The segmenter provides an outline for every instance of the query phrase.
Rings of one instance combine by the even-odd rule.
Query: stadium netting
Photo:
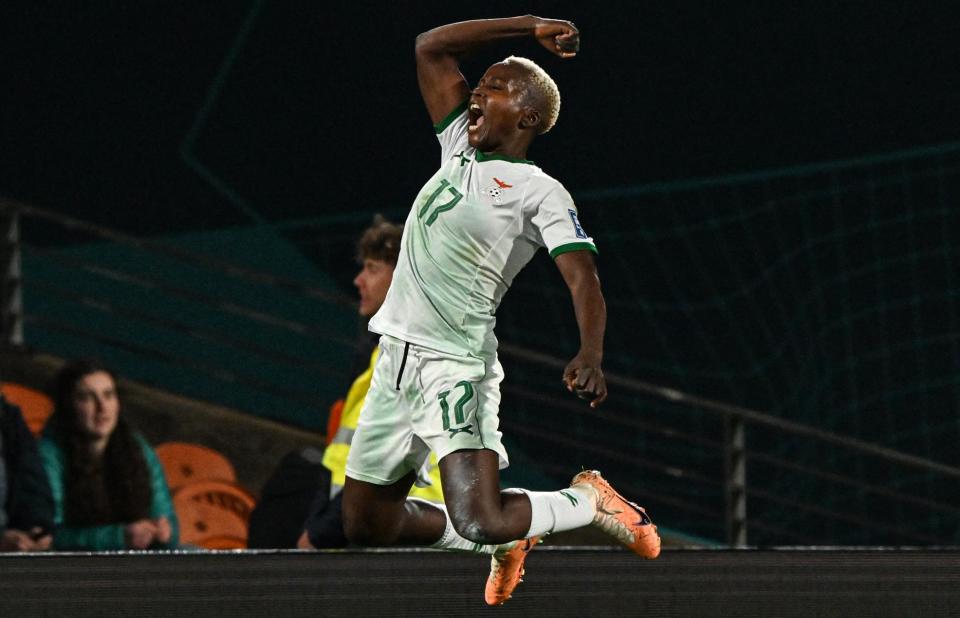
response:
[[[960,186],[960,144],[946,144],[903,152],[733,176],[574,192],[583,224],[599,246],[598,265],[609,311],[605,369],[615,373],[764,412],[943,463],[954,464],[960,435],[960,298],[960,213],[955,202]],[[563,396],[558,370],[505,359],[507,376],[503,418],[512,442],[535,461],[570,460],[591,467],[605,466],[609,476],[630,487],[670,525],[709,538],[722,538],[722,418],[680,404],[614,388],[601,416]],[[932,544],[958,541],[956,480],[764,428],[747,429],[750,543],[871,543]],[[541,255],[519,276],[497,316],[500,342],[572,357],[579,342],[569,296],[550,260]]]

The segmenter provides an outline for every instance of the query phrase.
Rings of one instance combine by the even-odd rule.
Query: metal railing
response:
[[[145,239],[11,200],[0,200],[0,221],[6,231],[0,253],[4,260],[3,340],[6,345],[39,347],[65,356],[96,355],[121,368],[128,377],[287,422],[320,428],[328,405],[349,381],[349,362],[355,343],[355,301],[331,287],[321,287],[277,272],[244,266],[229,260],[167,242]],[[22,220],[74,233],[82,240],[64,247],[45,247],[22,238],[19,232]],[[24,286],[21,273],[25,263],[34,275]],[[172,388],[167,378],[179,373],[184,377]],[[297,305],[298,311],[286,311],[285,300]],[[314,313],[326,319],[312,320]]]
[[[0,268],[3,278],[0,294],[0,312],[2,312],[2,341],[10,345],[21,345],[23,341],[23,313],[19,216],[17,210],[0,210]]]
[[[769,544],[822,544],[823,536],[804,522],[815,521],[863,529],[867,539],[890,539],[899,544],[943,545],[957,542],[955,537],[935,532],[960,514],[952,493],[937,493],[936,487],[952,487],[960,477],[960,468],[742,407],[699,397],[616,373],[606,375],[613,395],[608,405],[595,410],[539,387],[538,379],[508,381],[502,386],[506,403],[527,409],[516,416],[505,410],[501,418],[509,436],[523,444],[540,444],[526,462],[551,478],[569,473],[569,465],[550,456],[560,450],[587,461],[601,460],[624,493],[641,497],[694,526],[698,536],[723,540],[731,546],[746,546],[756,535]],[[164,364],[169,377],[179,372],[196,382],[197,376],[267,396],[266,400],[315,412],[337,397],[351,376],[345,364],[309,351],[330,348],[334,360],[351,352],[354,340],[341,329],[319,326],[330,312],[346,310],[352,317],[353,303],[343,294],[271,272],[242,267],[227,260],[158,241],[142,239],[13,201],[0,199],[3,271],[3,338],[7,345],[31,344],[31,331],[57,333],[144,362],[144,370],[129,377],[151,382],[149,373]],[[124,267],[124,260],[98,261],[88,254],[25,244],[19,235],[21,217],[73,230],[99,241],[206,273],[199,286],[176,280],[177,276]],[[236,281],[240,286],[316,302],[316,322],[249,304],[208,284],[210,277]],[[521,374],[561,373],[565,360],[509,344],[500,345],[501,357]],[[241,367],[189,350],[138,339],[132,324],[203,346],[227,350],[225,358],[244,356]],[[24,298],[24,291],[40,305],[82,307],[86,315],[106,315],[108,328],[64,318],[64,313],[36,311]],[[183,309],[178,314],[123,298],[143,293],[165,298]],[[71,275],[23,281],[23,260]],[[809,461],[789,455],[819,445],[831,449],[832,460]],[[784,486],[831,487],[832,500],[811,499]],[[796,513],[799,525],[766,516],[759,503]],[[333,396],[309,388],[311,375],[326,375]],[[222,403],[296,424],[298,419],[226,401]],[[874,461],[893,471],[887,480],[869,477]],[[99,285],[121,290],[118,298],[98,294]],[[287,345],[286,335],[309,343],[297,349]],[[862,505],[877,504],[884,516],[872,516]],[[153,382],[176,391],[179,387],[157,376]],[[193,313],[217,316],[212,322],[192,319]],[[911,518],[921,522],[935,518],[936,526],[913,525]],[[575,430],[556,429],[558,417]],[[770,444],[789,445],[785,452],[765,447]],[[275,375],[290,374],[291,380],[271,378],[269,366]],[[857,498],[853,506],[844,505],[844,496]],[[82,273],[91,285],[76,285]],[[245,329],[230,328],[241,321]]]
[[[953,500],[957,494],[949,494],[938,500],[920,497],[882,485],[868,482],[842,471],[798,463],[779,456],[764,453],[747,441],[748,429],[752,427],[773,430],[781,441],[814,442],[845,450],[859,457],[874,459],[898,466],[902,470],[922,471],[952,482],[960,480],[960,468],[937,462],[742,407],[691,395],[626,376],[608,373],[606,377],[611,390],[625,391],[682,406],[691,414],[707,414],[722,419],[721,440],[712,440],[660,424],[655,420],[619,419],[620,424],[641,427],[645,433],[654,434],[657,440],[693,443],[714,450],[720,455],[722,476],[710,477],[688,468],[682,460],[676,466],[663,462],[632,462],[632,466],[660,470],[660,474],[689,482],[711,484],[722,487],[722,513],[714,509],[713,516],[724,522],[724,539],[730,546],[746,546],[748,542],[748,527],[764,527],[765,523],[748,519],[748,500],[750,496],[790,504],[790,496],[749,484],[748,463],[774,467],[837,484],[857,493],[880,496],[895,502],[913,505],[951,519],[960,515],[960,507]],[[859,517],[835,508],[824,508],[798,502],[790,506],[882,532],[890,530],[881,517],[875,519]],[[500,344],[501,356],[554,369],[558,375],[565,365],[565,360],[506,344]],[[506,390],[523,399],[537,400],[541,406],[555,410],[564,403],[561,399],[507,386]],[[904,528],[897,531],[907,541],[923,544],[950,544],[956,540],[927,535]],[[599,411],[569,402],[575,413],[611,423],[619,411]],[[673,500],[685,510],[705,511],[701,506]],[[662,503],[668,496],[658,492],[650,500]],[[776,525],[766,524],[767,528],[775,529]]]

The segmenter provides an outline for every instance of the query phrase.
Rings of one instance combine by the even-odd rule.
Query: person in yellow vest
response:
[[[328,445],[324,453],[323,465],[330,473],[329,492],[324,486],[314,498],[304,529],[297,543],[297,548],[310,549],[343,547],[348,543],[343,532],[341,509],[342,488],[345,482],[346,463],[352,439],[371,380],[379,351],[375,338],[370,341],[373,348],[367,368],[355,379],[342,403],[331,408],[331,418],[328,424]],[[378,215],[360,238],[358,245],[358,259],[362,268],[353,281],[360,296],[359,314],[367,320],[378,311],[386,296],[398,258],[403,227],[388,221]],[[432,452],[427,462],[419,472],[417,482],[411,490],[409,496],[437,503],[443,502],[437,455]]]

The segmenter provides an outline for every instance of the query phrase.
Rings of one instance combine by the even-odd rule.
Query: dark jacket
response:
[[[8,519],[6,527],[26,531],[38,527],[46,531],[53,531],[54,504],[50,487],[40,456],[36,441],[26,425],[19,407],[8,402],[0,396],[0,442],[3,446],[2,451],[3,465],[5,466],[7,489],[6,502],[3,507]]]

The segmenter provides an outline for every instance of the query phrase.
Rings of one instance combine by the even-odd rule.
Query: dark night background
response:
[[[434,168],[435,143],[416,88],[412,48],[416,33],[453,20],[530,12],[574,20],[583,33],[582,55],[562,62],[523,40],[481,54],[467,68],[472,80],[491,62],[513,51],[533,57],[553,74],[561,87],[563,108],[557,129],[531,151],[531,157],[576,193],[595,188],[726,173],[860,155],[947,141],[960,135],[956,112],[960,104],[960,32],[946,2],[690,3],[489,3],[455,6],[448,2],[173,2],[144,1],[79,4],[4,2],[6,88],[1,135],[0,192],[7,196],[141,234],[249,223],[257,215],[268,221],[403,208]],[[197,129],[188,151],[219,185],[187,165],[183,150],[196,122]],[[229,59],[230,67],[218,82],[218,73]]]
[[[606,370],[777,415],[938,461],[955,462],[960,398],[959,215],[955,205],[960,188],[960,25],[953,3],[907,1],[675,3],[491,2],[456,5],[447,1],[318,3],[278,1],[39,3],[18,1],[0,4],[4,89],[0,123],[0,195],[150,238],[232,229],[237,242],[208,245],[243,262],[268,248],[288,257],[272,265],[294,276],[329,277],[341,298],[325,309],[233,281],[222,285],[266,313],[288,303],[295,319],[335,334],[319,345],[295,333],[242,332],[273,352],[316,361],[266,377],[311,388],[306,409],[260,406],[258,413],[316,429],[328,400],[340,395],[352,374],[340,353],[353,338],[353,241],[377,211],[402,218],[423,181],[436,171],[438,148],[416,86],[413,45],[418,32],[456,20],[530,13],[573,20],[582,32],[580,56],[563,62],[526,39],[493,46],[464,63],[468,80],[508,54],[528,55],[554,75],[564,99],[558,124],[528,155],[567,187],[580,205],[585,228],[597,238],[609,315]],[[560,448],[574,460],[635,472],[637,454],[666,466],[644,477],[642,491],[694,505],[723,498],[719,486],[690,481],[719,475],[719,418],[619,388],[599,416],[587,417],[563,398],[556,370],[513,361],[504,388],[504,430],[518,442],[535,434],[525,456],[547,474]],[[895,507],[898,521],[924,522],[927,537],[871,536],[859,526],[821,522],[820,515],[781,497],[816,496],[816,508],[843,504],[850,488],[787,475],[782,462],[851,471],[870,482],[932,497],[956,495],[953,482],[854,461],[847,453],[756,428],[748,439],[755,456],[750,478],[770,491],[750,503],[756,521],[783,525],[768,539],[878,543],[957,538],[955,517],[927,517],[857,495],[857,515],[868,523]],[[575,324],[557,271],[542,254],[522,273],[498,315],[500,341],[565,358],[575,352]],[[37,251],[28,266],[71,285],[75,282],[42,259],[91,259],[100,250],[53,226],[24,222],[24,237]],[[742,174],[791,166],[861,158],[869,163],[827,165],[820,169],[649,190],[653,183]],[[96,281],[75,285],[85,293],[161,307],[157,296]],[[47,285],[37,276],[24,282],[27,309],[61,318],[74,310],[29,290]],[[240,354],[217,359],[211,344],[188,352],[204,363],[231,362],[260,378],[270,372]],[[679,528],[719,539],[716,520],[670,514]],[[168,315],[204,313],[220,330],[243,331],[222,314],[182,304]],[[109,332],[135,327],[85,308],[75,312]],[[142,365],[140,379],[184,373],[177,363]],[[110,267],[152,270],[123,253],[103,251]],[[151,335],[157,345],[180,341],[159,327]],[[557,431],[540,422],[547,407]],[[680,444],[683,432],[704,438]]]

